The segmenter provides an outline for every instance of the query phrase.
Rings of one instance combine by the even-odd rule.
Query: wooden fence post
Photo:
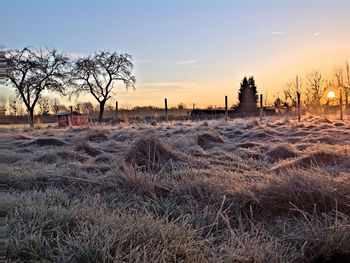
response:
[[[229,97],[225,96],[225,119],[226,123],[228,119],[228,98]]]
[[[116,101],[115,108],[115,113],[116,121],[118,124],[118,101]]]
[[[340,102],[340,120],[343,120],[343,109],[342,94],[342,89],[340,89],[339,104]]]
[[[302,121],[301,120],[301,107],[300,98],[300,94],[301,93],[297,92],[297,100],[298,114],[298,122]]]
[[[168,122],[168,111],[167,98],[164,99],[165,105],[165,112],[166,122]]]
[[[69,125],[72,126],[73,124],[73,108],[74,107],[70,106],[70,112],[69,121]]]
[[[262,121],[263,117],[263,96],[264,95],[260,94],[260,121]]]

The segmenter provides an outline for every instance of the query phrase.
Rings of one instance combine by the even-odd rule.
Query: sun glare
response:
[[[327,96],[329,97],[327,98],[333,99],[331,98],[335,98],[335,92],[333,91],[329,91]]]

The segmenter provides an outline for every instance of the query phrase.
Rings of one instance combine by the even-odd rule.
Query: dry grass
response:
[[[74,147],[75,151],[81,152],[91,156],[96,156],[102,153],[101,151],[93,147],[87,142],[81,142],[83,143],[79,143]]]
[[[163,168],[171,165],[171,162],[183,161],[185,158],[182,154],[171,149],[160,140],[156,135],[152,134],[146,134],[140,138],[136,140],[127,153],[125,158],[127,162],[137,166],[147,171],[158,171]]]
[[[168,123],[111,126],[77,129],[10,130],[2,135],[2,170],[9,177],[7,199],[12,203],[8,219],[8,233],[7,250],[9,261],[20,262],[350,262],[350,178],[349,153],[350,139],[347,124],[313,116],[299,124],[289,119],[270,119],[264,124],[252,119],[226,122],[219,121]]]

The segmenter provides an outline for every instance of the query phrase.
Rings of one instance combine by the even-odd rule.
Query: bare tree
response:
[[[135,108],[132,103],[126,103],[122,104],[120,108],[121,110],[130,111],[134,109]]]
[[[346,110],[348,109],[348,105],[349,101],[348,102],[350,87],[350,74],[349,65],[347,61],[346,64],[345,81],[344,79],[343,68],[340,68],[335,71],[336,83],[338,88],[343,90],[343,92],[345,96],[345,104]]]
[[[42,115],[48,115],[50,111],[49,103],[49,99],[46,97],[41,96],[38,101],[39,109],[39,114]]]
[[[13,86],[17,94],[21,99],[25,105],[30,117],[30,126],[34,127],[34,109],[43,91],[45,90],[58,92],[64,94],[65,80],[68,76],[68,71],[69,59],[65,56],[59,53],[54,49],[41,49],[25,48],[21,50],[14,50],[7,52],[6,56],[7,70],[7,84]]]
[[[75,106],[79,107],[79,110],[83,112],[87,112],[92,113],[94,110],[94,104],[93,106],[91,102],[80,102]]]
[[[285,101],[290,100],[292,106],[296,106],[297,104],[297,93],[300,93],[301,95],[302,87],[302,80],[297,74],[295,80],[293,80],[287,83],[287,85],[284,91],[283,90],[285,97]]]
[[[58,98],[55,98],[51,100],[51,111],[55,114],[57,114],[59,112],[60,108],[60,102]]]
[[[324,78],[319,70],[314,70],[314,71],[308,74],[307,75],[308,87],[307,85],[306,93],[309,104],[319,108],[321,104],[321,100],[323,96],[327,90],[332,84],[332,83]]]
[[[344,84],[345,98],[345,105],[347,111],[349,106],[349,101],[350,85],[350,69],[348,61],[346,63],[346,76],[347,82],[345,86]]]
[[[115,86],[118,82],[122,82],[127,89],[130,87],[135,88],[136,77],[132,75],[133,66],[132,57],[127,54],[120,54],[113,52],[113,53],[101,51],[101,52],[96,53],[92,56],[77,59],[73,68],[71,82],[74,86],[73,94],[78,95],[82,92],[90,93],[95,98],[99,104],[99,116],[98,121],[101,122],[103,118],[104,109],[107,101],[111,98],[112,92]]]
[[[50,103],[51,103],[51,111],[55,114],[56,114],[61,111],[64,112],[69,110],[68,107],[62,104],[60,104],[60,102],[58,98],[54,98]]]

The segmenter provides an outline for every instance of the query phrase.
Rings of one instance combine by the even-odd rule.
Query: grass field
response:
[[[180,122],[111,126],[81,127],[59,129],[52,127],[32,130],[2,128],[1,139],[2,170],[8,177],[9,190],[6,196],[10,206],[7,223],[8,230],[7,254],[10,261],[23,262],[350,262],[350,124],[331,118],[307,116],[300,123],[284,118],[267,118],[261,123],[254,118],[232,120],[226,123],[222,121]]]

